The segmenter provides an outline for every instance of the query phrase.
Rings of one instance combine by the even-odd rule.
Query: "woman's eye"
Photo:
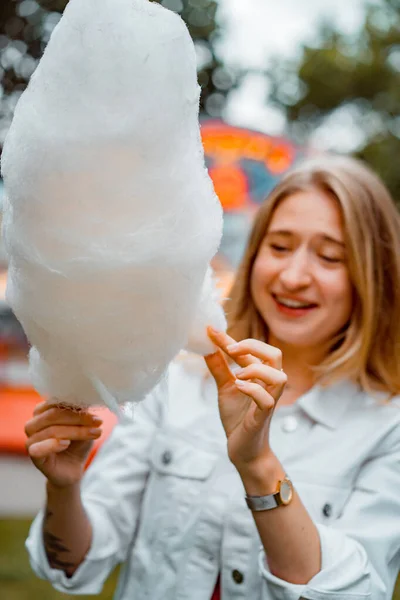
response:
[[[276,244],[270,244],[270,246],[273,250],[277,252],[282,252],[287,251],[290,249],[287,247]]]
[[[326,262],[333,264],[342,262],[342,259],[339,257],[328,256],[324,255],[320,255],[320,258]]]

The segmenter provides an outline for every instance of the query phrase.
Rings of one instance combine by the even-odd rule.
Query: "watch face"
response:
[[[286,505],[290,503],[292,499],[293,493],[292,487],[291,483],[287,480],[283,480],[281,484],[280,489],[280,494],[281,502]]]

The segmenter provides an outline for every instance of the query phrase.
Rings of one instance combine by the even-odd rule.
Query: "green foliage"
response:
[[[274,66],[270,73],[272,83],[271,100],[284,109],[289,123],[289,132],[299,137],[303,143],[313,131],[340,109],[350,110],[355,123],[362,135],[363,140],[357,149],[357,154],[371,164],[381,175],[389,186],[395,198],[400,201],[400,172],[395,161],[400,151],[400,0],[382,0],[366,7],[365,22],[360,32],[350,36],[337,31],[332,23],[322,23],[316,44],[304,46],[300,62],[288,61]]]
[[[218,4],[213,0],[152,0],[180,14],[187,26],[201,57],[198,73],[199,82],[202,88],[201,105],[202,111],[214,117],[220,116],[229,92],[235,85],[235,76],[230,70],[226,69],[218,58],[215,51],[215,45],[221,33],[216,20]]]

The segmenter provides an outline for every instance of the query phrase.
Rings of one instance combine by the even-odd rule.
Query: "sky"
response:
[[[351,32],[357,31],[363,20],[363,9],[366,0],[219,0],[219,10],[218,17],[225,33],[218,49],[226,64],[254,70],[264,67],[273,56],[293,57],[298,55],[302,43],[312,40],[315,35],[317,24],[322,19],[333,20],[342,31]],[[280,134],[284,126],[284,119],[280,113],[266,105],[267,81],[261,75],[253,74],[248,76],[240,90],[232,94],[225,115],[226,119],[235,124],[256,128],[271,134]],[[330,146],[341,145],[344,150],[351,150],[355,142],[354,136],[347,136],[348,124],[345,117],[341,126],[338,122],[335,128],[335,139],[332,139],[332,132],[330,127],[316,135],[315,142],[317,146],[326,147],[329,139]]]

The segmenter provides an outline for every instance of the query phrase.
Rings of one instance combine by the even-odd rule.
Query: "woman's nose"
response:
[[[303,288],[309,285],[311,281],[311,274],[309,261],[306,254],[300,251],[290,256],[281,271],[280,276],[281,281],[286,288],[292,290],[292,289]]]

